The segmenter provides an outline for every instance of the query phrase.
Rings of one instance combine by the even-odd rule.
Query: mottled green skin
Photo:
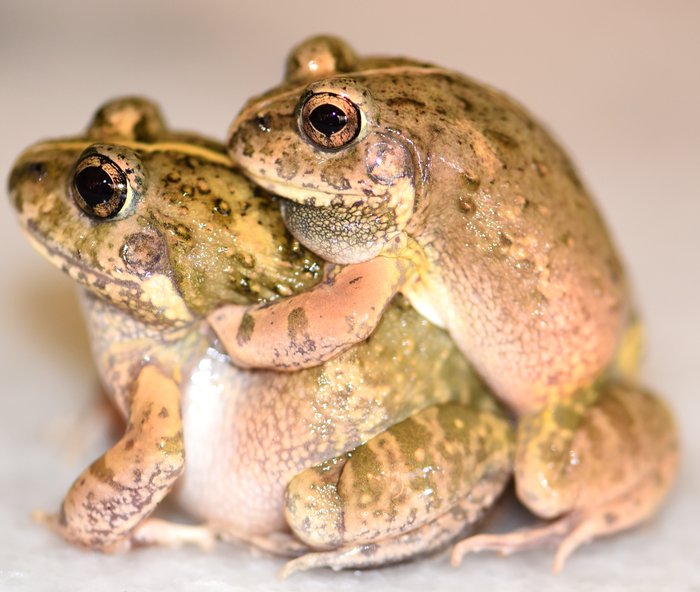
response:
[[[392,426],[352,452],[332,459],[295,477],[289,484],[286,494],[287,519],[303,540],[313,546],[331,548],[349,543],[345,536],[352,535],[351,542],[366,543],[401,534],[428,523],[459,504],[468,494],[471,503],[482,508],[489,507],[498,489],[492,488],[484,492],[483,498],[473,494],[480,482],[501,483],[510,470],[513,443],[512,430],[507,421],[488,412],[482,413],[460,404],[447,403],[432,406]],[[450,466],[448,473],[440,468]]]

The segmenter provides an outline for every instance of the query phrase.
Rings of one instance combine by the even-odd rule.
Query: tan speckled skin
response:
[[[471,463],[454,466],[454,476],[469,482],[419,529],[408,523],[398,538],[388,531],[373,542],[373,553],[356,560],[345,552],[356,540],[349,531],[336,555],[310,556],[293,569],[328,564],[336,566],[375,565],[406,558],[443,544],[490,506],[512,472],[512,432],[494,400],[447,334],[419,317],[402,297],[390,304],[377,330],[366,340],[322,366],[295,373],[241,370],[229,364],[205,318],[217,305],[267,302],[306,290],[319,281],[323,263],[288,234],[272,198],[252,185],[232,167],[219,144],[191,135],[170,133],[152,104],[140,99],[123,99],[104,106],[84,136],[36,144],[18,158],[10,179],[10,196],[24,230],[37,249],[79,282],[95,360],[105,387],[129,423],[127,433],[119,443],[91,465],[69,490],[59,516],[37,512],[36,517],[78,547],[109,552],[123,551],[134,545],[195,543],[208,548],[216,535],[241,539],[277,552],[299,554],[313,549],[291,535],[284,513],[284,489],[295,475],[329,459],[345,454],[417,412],[446,401],[459,403],[478,431],[483,417],[499,426],[501,437],[471,448]],[[124,207],[112,219],[97,219],[85,213],[73,197],[71,181],[82,152],[92,144],[91,150],[118,162],[128,173],[129,194]],[[177,481],[177,498],[208,526],[182,527],[148,519],[148,514]],[[405,500],[406,504],[426,503],[416,494]],[[451,476],[451,465],[433,469]]]
[[[565,154],[538,123],[514,101],[459,74],[410,60],[354,57],[346,46],[337,71],[327,45],[314,39],[299,47],[290,59],[289,81],[249,102],[231,127],[229,153],[257,183],[291,200],[283,206],[291,231],[305,244],[331,261],[355,263],[375,257],[380,251],[392,257],[407,256],[417,263],[420,282],[405,289],[420,310],[430,309],[432,319],[442,323],[499,396],[521,414],[593,381],[610,362],[629,314],[629,299],[624,273],[599,214]],[[336,151],[321,150],[299,131],[299,107],[311,92],[335,92],[356,102],[366,119],[356,142]],[[328,69],[309,71],[308,62],[313,51]],[[343,223],[350,214],[368,207],[373,211]],[[378,164],[377,155],[392,156]],[[402,251],[396,251],[395,240],[400,240]]]

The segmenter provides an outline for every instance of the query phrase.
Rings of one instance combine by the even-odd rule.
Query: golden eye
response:
[[[115,144],[93,144],[84,151],[78,159],[72,175],[69,180],[69,190],[78,206],[91,217],[100,220],[111,220],[123,217],[133,210],[133,206],[141,200],[146,186],[146,170],[139,155],[128,147]]]
[[[128,186],[126,174],[110,159],[101,155],[89,155],[78,164],[73,179],[73,195],[78,204],[87,214],[100,218],[110,218],[116,216],[122,209],[127,200]]]
[[[331,93],[319,93],[310,96],[303,105],[300,116],[300,120],[303,131],[310,141],[323,148],[333,150],[339,149],[348,145],[359,135],[362,121],[360,112],[357,106],[347,98]]]

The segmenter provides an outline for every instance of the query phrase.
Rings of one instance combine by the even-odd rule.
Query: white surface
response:
[[[236,3],[210,0],[195,2],[5,2],[0,3],[0,174],[6,180],[14,156],[39,138],[72,135],[84,128],[97,106],[113,96],[138,93],[159,101],[172,127],[193,129],[220,138],[246,98],[278,83],[288,49],[308,35],[327,32],[343,35],[359,52],[414,56],[462,71],[508,92],[522,102],[563,139],[596,197],[626,260],[648,328],[647,383],[668,400],[677,417],[683,441],[683,460],[677,485],[660,514],[648,525],[577,550],[559,577],[548,574],[552,553],[546,549],[501,559],[489,553],[470,557],[454,570],[445,555],[407,565],[361,573],[321,571],[279,583],[273,578],[282,561],[254,555],[243,547],[222,544],[210,555],[191,548],[176,551],[149,549],[118,557],[79,553],[29,521],[32,508],[56,509],[73,479],[105,447],[105,442],[80,443],[79,426],[98,388],[71,283],[33,252],[20,234],[7,201],[0,201],[0,367],[3,379],[0,419],[0,590],[192,590],[426,590],[700,590],[700,401],[698,386],[700,189],[700,4],[693,2],[610,1],[382,2],[367,0],[331,3],[316,1]]]

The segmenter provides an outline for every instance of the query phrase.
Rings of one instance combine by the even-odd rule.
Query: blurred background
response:
[[[549,573],[553,552],[545,549],[501,559],[492,553],[467,557],[458,569],[451,568],[447,554],[410,564],[361,573],[320,571],[277,583],[273,577],[283,560],[260,556],[241,546],[220,544],[210,555],[191,548],[177,550],[147,549],[116,558],[79,552],[30,522],[32,509],[56,510],[72,481],[106,446],[106,435],[95,434],[93,403],[99,390],[71,281],[35,254],[20,233],[7,200],[0,200],[0,404],[0,590],[279,590],[376,589],[641,590],[700,590],[700,410],[699,383],[700,203],[700,3],[694,1],[596,0],[580,3],[539,0],[444,1],[250,2],[213,1],[3,1],[0,5],[0,176],[6,180],[18,152],[40,139],[80,133],[100,103],[119,95],[140,94],[159,102],[172,128],[193,130],[221,139],[246,98],[280,82],[288,49],[308,36],[327,32],[345,37],[359,53],[410,56],[454,69],[507,92],[534,113],[568,149],[599,205],[629,270],[649,335],[644,381],[671,405],[681,430],[683,459],[678,483],[659,515],[646,525],[577,550],[559,577]]]

